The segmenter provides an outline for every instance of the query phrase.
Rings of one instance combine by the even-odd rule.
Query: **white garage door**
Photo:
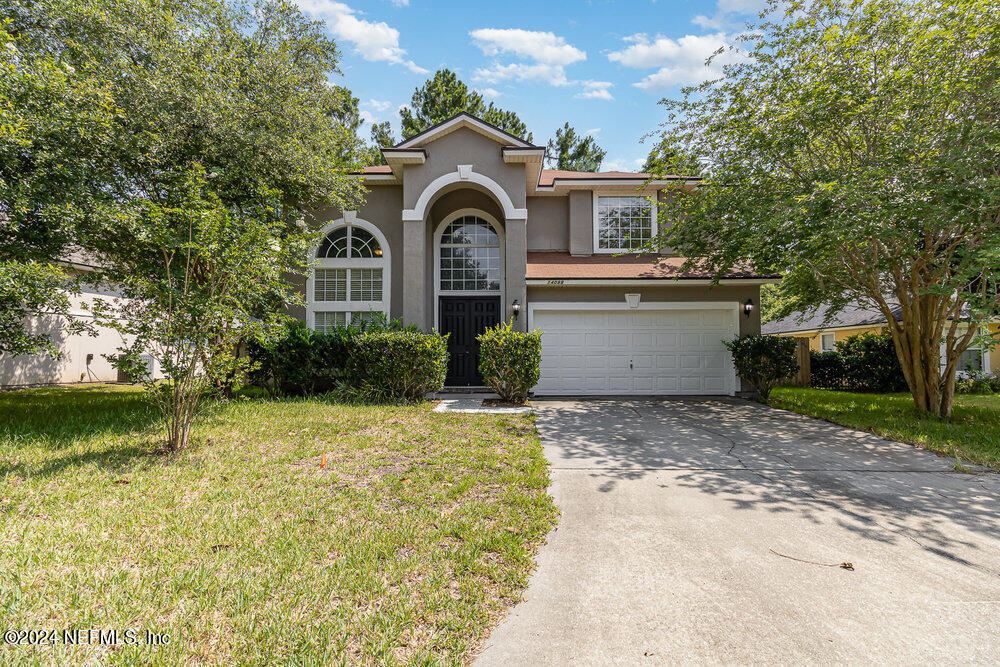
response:
[[[569,310],[566,303],[557,307],[537,303],[532,310],[532,328],[543,331],[541,377],[534,391],[539,395],[649,394],[654,395],[680,394],[705,395],[733,394],[736,386],[731,358],[721,341],[735,338],[738,328],[736,304],[719,304],[724,307],[689,304],[647,304],[636,309]]]

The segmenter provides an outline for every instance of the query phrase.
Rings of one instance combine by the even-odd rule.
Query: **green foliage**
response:
[[[844,370],[844,385],[851,390],[866,392],[887,393],[905,390],[907,386],[895,349],[891,333],[885,332],[867,332],[851,336],[844,340],[836,343],[837,352],[843,360]]]
[[[164,380],[147,378],[144,383],[163,414],[169,450],[183,448],[204,396],[209,386],[226,392],[241,383],[250,368],[249,358],[238,354],[240,342],[250,337],[269,338],[285,317],[276,309],[275,295],[291,294],[285,273],[304,257],[310,235],[291,235],[282,220],[264,211],[241,210],[237,215],[210,190],[203,170],[196,167],[182,189],[160,193],[165,202],[146,201],[136,227],[123,226],[119,233],[137,235],[123,244],[135,248],[132,255],[108,253],[104,272],[124,298],[110,300],[99,298],[92,305],[96,321],[119,332],[127,344],[120,348],[123,355],[110,360],[128,373],[135,373],[134,362],[140,353],[151,354]]]
[[[780,283],[760,285],[760,315],[762,324],[777,320],[796,310],[796,301]]]
[[[756,391],[759,400],[766,401],[772,389],[795,374],[799,367],[795,357],[796,342],[794,338],[762,335],[739,336],[731,341],[724,341],[724,345],[731,352],[738,375],[752,385]]]
[[[291,321],[279,335],[267,340],[250,339],[247,343],[246,350],[253,368],[248,379],[255,385],[263,388],[273,395],[300,396],[329,392],[343,385],[349,387],[363,383],[366,376],[355,377],[349,374],[348,369],[357,338],[365,333],[395,331],[418,332],[415,326],[403,326],[399,320],[387,321],[384,316],[373,320],[360,322],[337,328],[328,333],[317,333],[298,320]]]
[[[593,172],[598,171],[607,152],[598,145],[592,136],[580,137],[567,121],[562,128],[557,129],[555,137],[548,141],[545,158],[549,167],[561,170]]]
[[[836,351],[817,352],[812,351],[810,355],[810,386],[817,388],[832,389],[844,389],[846,372],[843,357]]]
[[[1000,393],[1000,376],[983,371],[971,370],[962,374],[958,379],[956,385],[956,392],[960,394],[991,394]]]
[[[702,267],[721,273],[738,265],[785,273],[784,287],[800,305],[864,303],[880,309],[891,325],[918,409],[946,417],[951,408],[947,381],[953,380],[959,356],[976,335],[976,328],[1000,311],[1000,296],[995,277],[1000,274],[1000,181],[995,168],[1000,155],[1000,0],[811,0],[787,4],[774,2],[765,17],[742,36],[740,58],[730,58],[720,78],[688,90],[680,100],[663,100],[669,114],[664,131],[708,166],[702,186],[692,193],[678,190],[661,212],[672,226],[654,242],[698,261]],[[948,360],[943,384],[936,351],[943,340]],[[957,325],[964,310],[973,324],[966,335]],[[900,324],[892,316],[892,302],[903,310]]]
[[[288,324],[283,334],[270,340],[251,339],[247,342],[246,351],[251,361],[252,369],[248,379],[253,384],[264,388],[273,395],[300,396],[326,392],[335,387],[338,381],[343,381],[349,349],[350,336],[348,330],[339,330],[331,334],[318,334],[296,320]]]
[[[380,148],[391,147],[397,143],[395,137],[392,132],[390,121],[383,121],[385,122],[373,124],[371,131],[371,140],[373,145],[376,149]]]
[[[448,361],[447,336],[436,333],[424,333],[412,331],[380,331],[363,333],[354,339],[347,370],[356,387],[375,400],[388,401],[398,400],[413,401],[423,400],[427,393],[440,390],[444,385]]]
[[[502,130],[531,144],[533,140],[533,134],[529,132],[526,125],[515,112],[503,109],[490,102],[481,117],[488,123],[497,127]]]
[[[487,107],[479,93],[471,89],[449,69],[437,70],[434,76],[414,91],[410,107],[403,107],[400,112],[403,138],[407,139],[463,111],[476,116],[530,143],[532,142],[532,136],[521,119],[513,112],[497,107],[492,103]]]
[[[75,292],[71,279],[52,261],[73,239],[77,225],[89,217],[114,209],[114,201],[102,188],[101,176],[115,157],[111,127],[116,117],[111,95],[104,85],[77,71],[65,55],[38,40],[27,27],[31,5],[10,0],[0,0],[0,217],[0,353],[19,354],[44,353],[57,356],[58,350],[47,336],[27,327],[28,318],[42,314],[67,315],[70,305],[67,293]],[[57,319],[68,323],[63,333],[71,333],[83,326],[79,320]],[[35,25],[36,34],[50,29],[44,25]]]
[[[811,352],[811,385],[818,388],[843,389],[860,392],[889,393],[906,390],[907,384],[898,359],[891,334],[887,332],[867,332],[851,336],[836,343],[836,351]]]
[[[69,295],[77,291],[73,280],[60,267],[47,263],[30,260],[24,262],[14,261],[0,262],[0,353],[13,355],[37,353],[59,356],[61,352],[52,342],[47,332],[30,329],[25,326],[25,318],[49,312],[53,318],[66,313],[70,310]],[[80,320],[74,320],[63,327],[64,333],[76,333],[88,329],[87,324]]]
[[[538,383],[540,377],[541,345],[542,332],[534,331],[525,333],[512,330],[513,322],[486,329],[477,339],[480,343],[480,359],[479,370],[484,380],[500,397],[503,401],[516,404],[523,404],[527,399],[529,391]]]
[[[446,338],[436,334],[423,334],[413,325],[403,326],[399,320],[387,321],[383,318],[337,328],[328,333],[317,333],[297,321],[290,323],[281,336],[265,341],[249,341],[246,351],[255,369],[250,376],[252,382],[274,394],[300,396],[336,391],[345,396],[372,401],[421,400],[426,393],[439,389],[443,384],[447,363]]]
[[[309,238],[303,217],[317,206],[357,207],[362,185],[347,174],[362,161],[355,98],[345,89],[329,85],[329,76],[337,72],[338,50],[320,28],[286,0],[268,0],[252,5],[226,0],[179,0],[167,4],[153,0],[0,0],[10,21],[5,29],[17,39],[7,71],[22,72],[39,65],[42,74],[20,86],[12,111],[31,122],[27,132],[14,131],[13,165],[32,174],[7,218],[22,230],[37,218],[40,230],[66,213],[68,231],[34,237],[63,239],[60,243],[35,243],[51,255],[71,241],[93,254],[105,280],[119,287],[127,301],[94,303],[100,321],[120,331],[128,342],[122,364],[141,350],[155,357],[169,391],[149,384],[150,393],[162,408],[171,449],[183,447],[206,387],[229,392],[249,369],[236,347],[243,338],[269,336],[281,319],[282,306],[297,300],[288,276],[303,273]],[[65,190],[70,196],[52,200],[51,193]]]
[[[685,150],[671,137],[664,134],[649,153],[641,171],[661,176],[668,175],[700,176],[702,172],[702,167],[696,158]]]

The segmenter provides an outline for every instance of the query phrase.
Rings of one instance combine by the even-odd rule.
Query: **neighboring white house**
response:
[[[124,341],[118,332],[104,327],[95,327],[94,336],[87,333],[69,334],[65,333],[65,322],[63,316],[42,316],[31,318],[27,323],[29,330],[35,333],[45,333],[62,353],[60,358],[42,354],[16,355],[0,354],[0,387],[9,387],[42,384],[103,382],[117,381],[120,375],[104,355],[117,355]],[[87,307],[96,298],[111,299],[120,296],[114,291],[97,286],[84,284],[81,294],[71,296],[70,318],[91,322],[93,315]],[[63,262],[68,271],[78,274],[90,273],[94,269],[78,256],[69,261]],[[150,372],[155,372],[153,358],[149,358]]]

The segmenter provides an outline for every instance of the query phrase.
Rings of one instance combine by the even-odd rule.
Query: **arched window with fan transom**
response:
[[[372,319],[378,314],[389,315],[389,249],[384,235],[371,223],[356,218],[349,223],[339,220],[324,228],[325,234],[316,248],[312,259],[314,267],[307,288],[307,325],[319,332],[327,332],[351,322],[359,322]]]

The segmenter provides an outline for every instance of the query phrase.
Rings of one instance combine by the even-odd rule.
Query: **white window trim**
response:
[[[505,301],[505,285],[506,281],[505,268],[505,236],[503,228],[493,216],[478,208],[464,208],[455,211],[445,217],[435,230],[433,240],[433,298],[434,330],[439,331],[440,296],[496,296],[500,297],[501,312],[503,312]],[[474,290],[442,291],[441,287],[440,260],[441,239],[444,231],[450,223],[463,216],[474,216],[482,219],[492,226],[498,236],[500,253],[500,292]]]
[[[599,207],[599,198],[604,197],[634,197],[646,199],[651,202],[651,239],[658,234],[658,196],[655,194],[651,196],[639,195],[632,191],[625,193],[620,191],[594,190],[592,196],[593,253],[598,254],[609,254],[634,252],[634,249],[626,248],[600,248],[599,239],[599,228],[600,222],[598,213]]]
[[[310,249],[308,258],[309,268],[306,283],[306,324],[308,328],[315,330],[315,313],[320,312],[382,312],[388,319],[390,311],[391,283],[391,251],[385,235],[371,222],[356,217],[356,212],[345,212],[345,217],[330,222],[320,230],[318,243]],[[319,302],[315,300],[315,270],[324,268],[340,268],[353,269],[382,268],[382,301],[323,301]],[[360,228],[372,234],[378,242],[382,250],[382,258],[358,258],[354,259],[334,258],[316,258],[319,246],[328,234],[338,228],[349,225]],[[350,279],[348,275],[347,295],[350,296]]]
[[[742,308],[742,302],[717,301],[697,302],[652,302],[640,301],[636,310],[693,310],[716,309],[729,311],[732,315],[732,329],[735,336],[740,335],[740,312]],[[614,310],[630,310],[628,304],[624,300],[619,302],[532,302],[527,305],[527,331],[534,331],[535,311]],[[734,397],[739,387],[739,382],[732,356],[728,353],[725,357],[728,385],[726,394]]]
[[[832,333],[824,333],[820,335],[820,347],[822,352],[835,351],[836,349],[835,342],[836,344],[836,335]],[[833,343],[829,349],[824,346],[823,339],[828,336],[833,337]]]
[[[991,350],[982,348],[981,346],[971,345],[966,350],[979,350],[981,357],[982,372],[987,373],[992,373],[991,364]],[[947,365],[947,360],[946,345],[943,339],[940,345],[940,367],[943,374]],[[968,325],[959,325],[956,335],[960,337],[964,335],[968,328]],[[957,375],[961,377],[966,374],[963,368],[957,368]]]

